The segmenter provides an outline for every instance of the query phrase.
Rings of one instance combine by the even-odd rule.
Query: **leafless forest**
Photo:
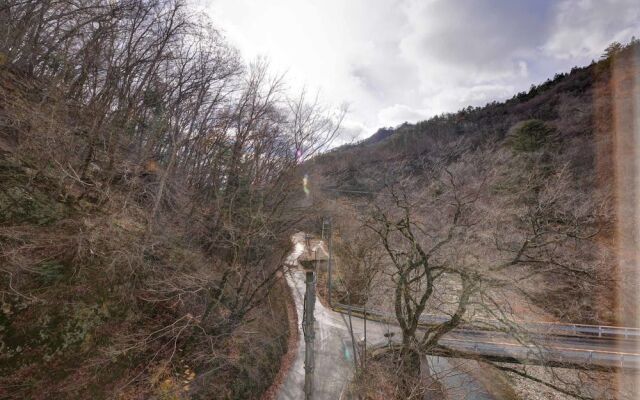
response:
[[[273,75],[262,60],[246,66],[204,17],[195,14],[181,1],[4,1],[0,6],[0,223],[0,247],[2,319],[0,370],[0,398],[182,398],[192,393],[202,398],[257,398],[270,385],[287,344],[288,330],[285,290],[278,274],[295,223],[305,216],[290,207],[301,193],[296,166],[323,148],[334,135],[342,115],[323,110],[312,96],[288,94],[282,77]]]
[[[319,218],[331,217],[335,262],[333,301],[384,310],[394,315],[402,336],[395,344],[362,353],[348,391],[353,399],[438,398],[448,389],[425,373],[425,355],[438,351],[442,337],[467,323],[508,334],[515,344],[538,345],[521,325],[531,321],[633,326],[636,322],[637,277],[619,268],[634,237],[624,237],[625,208],[617,132],[634,130],[632,104],[639,88],[640,42],[609,45],[600,60],[559,75],[508,100],[438,116],[423,122],[381,129],[369,139],[330,149],[348,110],[329,106],[305,90],[295,94],[263,58],[246,63],[206,16],[196,13],[184,0],[1,0],[0,9],[0,397],[10,399],[269,399],[285,353],[295,345],[296,313],[282,270],[295,232],[325,235]],[[636,391],[631,376],[618,369],[563,368],[557,365],[526,366],[478,359],[456,367],[478,369],[478,379],[490,382],[495,398],[552,399],[631,399]],[[446,321],[422,326],[424,315],[447,316]],[[326,273],[318,279],[321,300],[327,302]]]
[[[520,342],[536,345],[521,325],[526,321],[541,321],[634,326],[636,274],[617,269],[621,236],[617,214],[629,212],[621,207],[616,185],[614,144],[631,127],[632,114],[620,117],[620,106],[632,102],[636,92],[631,83],[637,79],[638,42],[623,46],[614,43],[597,63],[562,74],[507,101],[442,116],[420,123],[385,129],[359,143],[343,146],[313,160],[314,178],[323,189],[316,197],[336,222],[338,301],[393,312],[403,333],[395,365],[387,356],[360,372],[361,385],[354,391],[375,398],[380,393],[401,398],[417,398],[440,390],[438,385],[415,375],[421,355],[432,353],[442,337],[466,321],[507,332]],[[615,371],[597,373],[544,367],[526,368],[490,363],[481,368],[493,370],[489,379],[499,382],[505,375],[516,391],[499,392],[507,398],[545,393],[542,398],[633,398],[633,384]],[[447,316],[446,322],[421,329],[421,316],[428,314]],[[340,288],[357,288],[355,294]],[[374,390],[370,382],[380,382]]]

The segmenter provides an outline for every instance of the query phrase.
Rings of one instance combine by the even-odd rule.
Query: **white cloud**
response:
[[[565,0],[558,3],[554,10],[553,33],[544,47],[544,51],[551,56],[561,59],[598,59],[607,45],[614,41],[627,42],[631,36],[640,34],[640,3],[636,0]]]
[[[413,121],[424,120],[430,115],[429,111],[423,110],[415,109],[403,104],[395,104],[379,111],[377,119],[383,123],[381,125],[385,127],[390,126],[396,126],[408,121]]]
[[[504,99],[575,65],[582,65],[597,57],[611,40],[628,41],[631,35],[640,33],[640,3],[635,0],[517,0],[194,0],[208,11],[215,23],[248,60],[265,54],[276,71],[288,71],[288,79],[294,89],[306,85],[310,90],[321,89],[323,99],[335,105],[347,103],[350,107],[344,142],[354,135],[364,138],[383,126],[394,125],[405,121],[414,122],[442,112],[452,112],[468,105],[481,105],[490,101]]]
[[[333,146],[339,146],[343,144],[352,143],[357,141],[363,138],[368,136],[368,134],[371,130],[371,128],[365,125],[360,121],[346,118],[341,125],[341,129],[340,136],[334,140]]]

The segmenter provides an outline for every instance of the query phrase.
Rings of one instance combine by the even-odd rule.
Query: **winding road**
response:
[[[587,337],[564,335],[531,334],[526,343],[520,343],[509,334],[493,331],[466,329],[456,329],[439,341],[441,347],[436,354],[427,357],[431,373],[438,376],[445,387],[464,388],[467,392],[465,398],[480,400],[492,398],[474,377],[452,366],[452,359],[439,356],[454,354],[458,357],[485,358],[497,361],[552,365],[640,369],[639,341],[634,338],[629,340],[614,340],[602,337]],[[346,313],[327,308],[320,302],[316,302],[314,314],[315,320],[315,349],[314,399],[341,399],[353,373],[353,350],[349,327],[351,319],[355,341],[363,342],[365,320],[353,314],[350,320]],[[305,286],[304,272],[297,266],[297,259],[306,250],[302,233],[293,237],[295,247],[287,260],[286,278],[294,297],[299,321],[302,321]],[[300,324],[299,344],[296,357],[278,393],[278,400],[304,399],[304,340]],[[366,321],[367,345],[374,347],[402,337],[398,327],[378,315],[377,321],[370,320]]]

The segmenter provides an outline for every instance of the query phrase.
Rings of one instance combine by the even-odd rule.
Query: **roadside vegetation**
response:
[[[205,18],[196,14],[180,0],[124,1],[93,0],[81,1],[9,1],[0,5],[0,338],[0,397],[10,399],[107,399],[259,398],[272,382],[288,341],[287,303],[290,297],[279,272],[296,223],[305,217],[298,203],[301,192],[298,164],[323,148],[335,134],[343,112],[329,112],[303,94],[290,97],[280,76],[273,75],[263,60],[246,65]]]
[[[622,171],[635,164],[616,156],[624,136],[638,127],[629,105],[637,98],[640,41],[610,45],[599,61],[558,75],[508,100],[465,109],[417,123],[382,129],[368,139],[325,152],[340,128],[346,110],[324,108],[316,96],[290,93],[282,76],[273,73],[264,59],[245,63],[206,17],[195,13],[184,0],[8,0],[0,5],[0,397],[8,399],[256,399],[276,393],[272,385],[296,326],[282,269],[293,232],[317,230],[314,217],[331,215],[335,257],[333,301],[392,312],[402,333],[397,342],[367,349],[359,356],[351,396],[368,399],[444,397],[453,389],[432,372],[424,356],[442,350],[439,340],[465,322],[511,334],[516,342],[536,345],[518,325],[527,320],[622,325],[636,322],[638,293],[632,285],[636,278],[618,267],[635,237],[624,237],[625,182]],[[496,396],[512,398],[544,395],[585,399],[630,398],[636,389],[623,372],[523,366],[476,360],[469,362]],[[449,319],[420,328],[420,317],[430,313]],[[320,294],[326,296],[326,273],[319,276]]]
[[[518,325],[525,320],[599,324],[634,324],[634,288],[624,286],[637,278],[618,271],[620,230],[617,215],[621,188],[616,187],[615,141],[632,133],[631,113],[640,56],[640,42],[634,39],[627,45],[612,44],[599,61],[585,68],[577,67],[506,101],[439,116],[423,122],[384,129],[367,140],[332,150],[308,163],[325,204],[325,213],[336,219],[336,278],[359,280],[348,286],[364,288],[368,293],[349,297],[337,291],[340,301],[394,313],[403,335],[397,344],[387,348],[390,354],[379,354],[356,374],[355,388],[365,398],[422,398],[431,385],[421,364],[423,355],[438,352],[440,338],[465,322],[509,333],[519,342],[536,345]],[[546,367],[527,368],[494,362],[491,370],[527,398],[540,389],[559,398],[627,398],[632,378],[621,371],[598,372]],[[367,258],[352,249],[371,233],[363,245],[385,249],[366,273],[359,273]],[[421,315],[448,316],[447,321],[419,329]],[[626,382],[624,390],[617,388],[617,379]],[[378,382],[377,392],[365,382]],[[391,356],[394,366],[387,365]]]

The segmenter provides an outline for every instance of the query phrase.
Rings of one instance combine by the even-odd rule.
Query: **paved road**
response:
[[[315,360],[314,399],[339,399],[344,388],[352,374],[353,366],[348,349],[347,339],[349,335],[341,315],[327,310],[323,307],[321,303],[317,302],[314,314],[316,320],[315,325]],[[304,399],[304,354],[305,350],[303,334],[300,323],[299,328],[299,338],[298,353],[292,366],[280,390],[278,399]],[[302,306],[304,291],[304,273],[298,270],[291,270],[287,275],[287,279],[292,289],[298,314],[298,321],[302,321]]]
[[[446,348],[470,355],[492,357],[497,360],[515,360],[532,363],[559,363],[640,369],[640,354],[637,340],[614,340],[599,338],[559,336],[532,334],[525,343],[519,343],[508,334],[497,332],[459,329],[446,335],[439,343]],[[315,345],[316,359],[314,387],[314,399],[340,399],[345,388],[351,378],[353,369],[353,353],[349,331],[349,320],[346,314],[326,308],[317,301],[314,315],[316,320],[315,327],[316,338]],[[492,398],[470,375],[459,371],[452,373],[455,369],[448,358],[431,356],[427,358],[433,373],[439,375],[446,387],[461,387],[468,391],[467,398],[481,400]],[[278,399],[302,399],[304,382],[304,340],[300,326],[300,341],[296,358],[279,393]],[[304,241],[300,234],[293,238],[296,245],[287,262],[290,267],[286,274],[288,282],[293,292],[299,321],[302,321],[303,298],[305,289],[304,274],[299,268],[293,267],[305,248]],[[367,344],[383,344],[391,332],[396,340],[401,337],[399,329],[391,323],[367,321]],[[356,341],[362,341],[364,337],[364,320],[353,315],[351,321]]]
[[[314,313],[315,321],[315,360],[316,358],[313,400],[329,399],[334,400],[341,399],[345,390],[353,375],[353,353],[348,316],[326,308],[322,303],[317,302]],[[431,356],[427,360],[434,375],[447,386],[459,391],[465,389],[467,400],[488,400],[492,399],[482,387],[472,376],[454,368],[448,358]],[[294,400],[304,399],[304,340],[301,326],[299,323],[299,343],[296,357],[278,394],[278,400]],[[292,290],[298,314],[298,321],[302,321],[305,280],[304,273],[298,268],[294,266],[298,257],[304,250],[304,244],[301,235],[294,238],[296,245],[287,262],[290,267],[286,273],[288,283]],[[385,334],[394,333],[394,337],[399,337],[399,331],[394,325],[380,322],[367,321],[367,343],[374,344],[385,341]],[[358,343],[364,340],[364,319],[353,317],[352,323],[355,339]]]
[[[326,308],[318,301],[314,312],[316,340],[315,344],[316,360],[313,398],[318,400],[323,399],[340,399],[353,374],[353,355],[348,316]],[[466,400],[487,400],[492,399],[480,384],[470,375],[454,368],[447,358],[430,356],[428,362],[434,375],[448,387],[466,391]],[[304,341],[302,332],[300,327],[300,341],[296,358],[279,392],[278,400],[304,399]],[[287,279],[293,292],[299,319],[302,320],[303,297],[305,288],[304,283],[304,272],[293,268],[287,274]],[[374,344],[385,341],[385,335],[393,331],[396,338],[400,332],[393,325],[372,321],[367,321],[367,343]],[[355,339],[361,342],[364,338],[364,320],[353,317],[352,322]]]

